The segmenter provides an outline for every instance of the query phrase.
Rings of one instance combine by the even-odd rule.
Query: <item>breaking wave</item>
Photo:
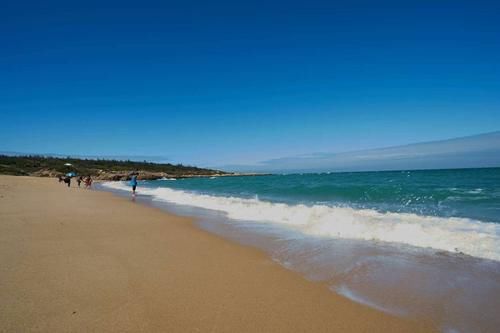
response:
[[[141,188],[141,194],[150,195],[155,200],[219,211],[224,212],[230,219],[280,224],[309,235],[322,237],[389,242],[464,254],[476,257],[500,261],[500,225],[466,218],[448,217],[424,216],[408,213],[379,212],[371,209],[359,209],[316,204],[312,205],[276,203],[253,199],[207,195],[161,187],[162,188]],[[118,190],[130,190],[126,183],[116,182],[106,182],[103,186]]]

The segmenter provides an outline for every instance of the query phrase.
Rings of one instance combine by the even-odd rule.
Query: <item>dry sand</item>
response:
[[[0,176],[0,331],[11,332],[41,331],[48,332],[108,331],[157,332],[426,332],[434,331],[429,325],[391,316],[350,301],[329,291],[326,285],[309,281],[273,262],[260,251],[233,243],[199,229],[186,218],[174,216],[154,208],[144,206],[108,193],[67,187],[52,179]]]

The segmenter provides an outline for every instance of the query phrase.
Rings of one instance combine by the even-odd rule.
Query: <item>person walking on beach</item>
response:
[[[89,176],[91,175],[87,176],[84,182],[85,186],[86,189],[90,189],[92,184],[92,178]]]
[[[77,180],[78,187],[80,187],[82,180],[83,182],[83,177],[81,176],[79,176]]]
[[[130,181],[130,185],[132,186],[132,193],[134,197],[136,195],[137,179],[137,175],[135,172],[134,175],[133,173]]]

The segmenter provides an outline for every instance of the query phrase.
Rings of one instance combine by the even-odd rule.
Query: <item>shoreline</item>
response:
[[[108,192],[65,187],[54,179],[26,177],[0,176],[0,228],[2,273],[0,277],[0,291],[4,296],[0,302],[0,329],[7,331],[31,330],[44,331],[249,331],[258,331],[427,332],[435,330],[430,323],[417,323],[411,319],[394,317],[330,292],[325,284],[308,281],[274,262],[260,250],[241,245],[196,227],[191,218],[176,216],[159,209],[136,203]]]
[[[255,201],[241,202],[233,198],[229,200],[207,194],[197,195],[196,191],[190,195],[183,192],[183,186],[171,186],[171,182],[159,182],[141,186],[137,198],[138,202],[181,216],[195,217],[196,226],[241,245],[259,249],[275,262],[286,269],[299,274],[307,280],[324,283],[331,292],[389,314],[431,322],[442,331],[479,332],[493,330],[499,323],[494,310],[498,308],[500,267],[499,262],[452,252],[389,242],[372,241],[324,237],[308,234],[308,230],[291,227],[276,220],[267,221],[263,218],[280,216],[280,212],[268,210],[266,204],[254,206]],[[125,182],[102,184],[104,190],[130,199],[130,188]],[[296,212],[295,206],[279,208],[282,214],[294,212],[310,225],[316,220]],[[329,221],[335,221],[344,216],[330,215]],[[487,293],[492,297],[483,297]]]

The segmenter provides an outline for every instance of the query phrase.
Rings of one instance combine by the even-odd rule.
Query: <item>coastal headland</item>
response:
[[[182,178],[219,177],[256,176],[266,175],[262,173],[243,173],[225,172],[225,171],[178,164],[164,163],[158,163],[141,161],[98,159],[66,158],[34,155],[18,156],[9,156],[0,154],[0,174],[22,176],[45,177],[56,177],[70,172],[84,176],[90,176],[97,180],[110,181],[120,181],[129,180],[131,173],[137,173],[140,180],[155,180],[165,178],[177,179]]]

